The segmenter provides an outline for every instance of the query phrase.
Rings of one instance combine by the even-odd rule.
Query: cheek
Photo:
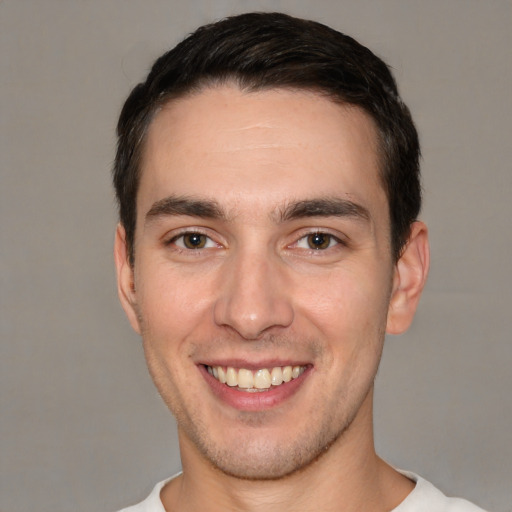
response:
[[[382,350],[387,315],[388,289],[389,283],[376,273],[358,273],[346,272],[342,274],[334,272],[326,282],[327,286],[320,288],[310,283],[303,283],[301,294],[302,300],[297,302],[296,313],[302,325],[297,327],[299,332],[311,332],[312,325],[318,339],[323,341],[323,364],[319,366],[319,371],[328,373],[334,371],[340,381],[346,384],[353,381],[365,380],[366,376],[373,378]]]
[[[185,272],[176,272],[170,267],[146,264],[144,273],[136,278],[137,301],[141,319],[144,336],[151,340],[151,343],[167,343],[171,341],[175,343],[185,339],[209,317],[206,313],[211,306],[211,299],[212,295],[208,281],[203,274],[199,272],[189,275]],[[138,289],[137,283],[141,283]]]
[[[386,322],[390,283],[374,272],[369,271],[365,273],[351,271],[345,268],[343,272],[333,272],[321,279],[304,279],[300,287],[296,287],[295,301],[302,315],[306,316],[321,329],[334,333],[342,333],[364,331]]]

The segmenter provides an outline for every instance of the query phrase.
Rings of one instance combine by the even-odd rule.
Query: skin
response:
[[[391,258],[388,202],[379,180],[375,125],[359,108],[338,105],[314,93],[280,90],[246,93],[230,85],[207,89],[169,104],[158,113],[149,129],[138,196],[134,267],[129,266],[122,225],[117,229],[115,253],[121,302],[134,329],[142,335],[149,370],[161,395],[177,419],[184,475],[168,484],[160,494],[166,510],[284,510],[391,510],[411,491],[413,484],[378,458],[373,445],[372,414],[373,385],[386,332],[403,333],[412,320],[428,270],[427,228],[419,221],[413,224],[409,241],[398,263]],[[242,368],[294,363],[308,366],[295,392],[270,406],[239,409],[216,394],[204,374],[204,364],[225,364],[236,360]],[[290,204],[326,198],[355,205],[358,214],[333,214],[320,209],[316,215],[289,217]],[[215,218],[165,207],[170,198],[215,205]],[[183,233],[200,233],[206,245],[201,249],[187,249]],[[325,233],[327,248],[311,249],[308,235]]]

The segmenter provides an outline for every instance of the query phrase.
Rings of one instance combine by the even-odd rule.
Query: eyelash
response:
[[[288,247],[299,247],[299,244],[304,241],[309,245],[309,238],[312,237],[319,236],[327,239],[328,243],[327,247],[304,247],[300,249],[302,249],[310,254],[318,255],[322,253],[326,252],[331,249],[335,249],[337,246],[346,247],[347,243],[343,240],[333,234],[326,231],[318,230],[314,230],[316,231],[306,233],[302,236],[295,242]]]
[[[172,246],[173,250],[180,253],[200,253],[204,250],[214,248],[212,245],[203,247],[194,248],[177,245],[177,241],[181,239],[184,240],[186,236],[196,235],[207,238],[206,244],[213,244],[217,247],[222,247],[222,244],[215,242],[208,234],[199,229],[189,230],[176,234],[164,242],[165,247]],[[286,247],[292,249],[298,247],[299,243],[306,240],[310,237],[321,236],[328,238],[328,246],[324,248],[303,247],[302,250],[311,254],[318,255],[331,249],[335,249],[338,245],[344,247],[348,246],[347,245],[346,241],[326,231],[316,230],[312,232],[308,232],[300,236],[296,241]]]
[[[178,240],[182,239],[184,240],[186,236],[196,235],[207,238],[207,244],[209,240],[211,242],[217,246],[221,245],[216,242],[206,233],[198,229],[196,230],[188,230],[180,233],[173,236],[168,240],[164,242],[166,246],[173,246],[174,250],[181,252],[199,252],[203,249],[208,249],[212,247],[206,247],[194,248],[182,247],[176,244]]]

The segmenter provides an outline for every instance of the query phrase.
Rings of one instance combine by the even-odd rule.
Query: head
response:
[[[233,83],[243,90],[252,91],[271,89],[283,89],[313,91],[341,104],[357,106],[366,112],[374,122],[377,129],[380,164],[380,178],[389,203],[391,250],[396,262],[407,240],[412,222],[417,218],[421,205],[421,193],[419,167],[420,150],[418,136],[408,109],[399,96],[394,78],[384,62],[352,38],[317,22],[298,19],[279,13],[249,13],[229,18],[200,28],[156,61],[145,82],[136,86],[124,104],[118,125],[118,147],[114,169],[114,182],[119,205],[120,219],[126,233],[126,243],[132,265],[135,257],[134,242],[136,218],[136,201],[147,132],[154,117],[163,106],[170,102],[213,85]]]
[[[122,214],[115,249],[120,298],[134,329],[142,335],[148,366],[159,391],[177,419],[184,469],[201,461],[237,477],[257,479],[279,478],[307,467],[322,454],[346,452],[348,461],[367,456],[373,445],[371,433],[372,390],[386,331],[400,333],[410,324],[429,265],[425,226],[415,220],[419,207],[417,134],[386,66],[370,52],[350,38],[321,25],[278,14],[246,14],[202,28],[157,61],[146,82],[133,90],[121,114],[115,180]]]

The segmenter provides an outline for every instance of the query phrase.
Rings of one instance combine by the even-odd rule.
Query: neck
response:
[[[244,511],[289,512],[326,511],[349,512],[360,510],[379,512],[393,510],[411,491],[415,485],[393,469],[377,456],[374,449],[372,421],[372,397],[370,393],[352,424],[321,457],[306,467],[286,477],[275,480],[244,480],[230,476],[213,467],[184,442],[180,443],[182,450],[183,474],[165,486],[160,494],[166,511],[187,512],[207,510],[214,512]]]

